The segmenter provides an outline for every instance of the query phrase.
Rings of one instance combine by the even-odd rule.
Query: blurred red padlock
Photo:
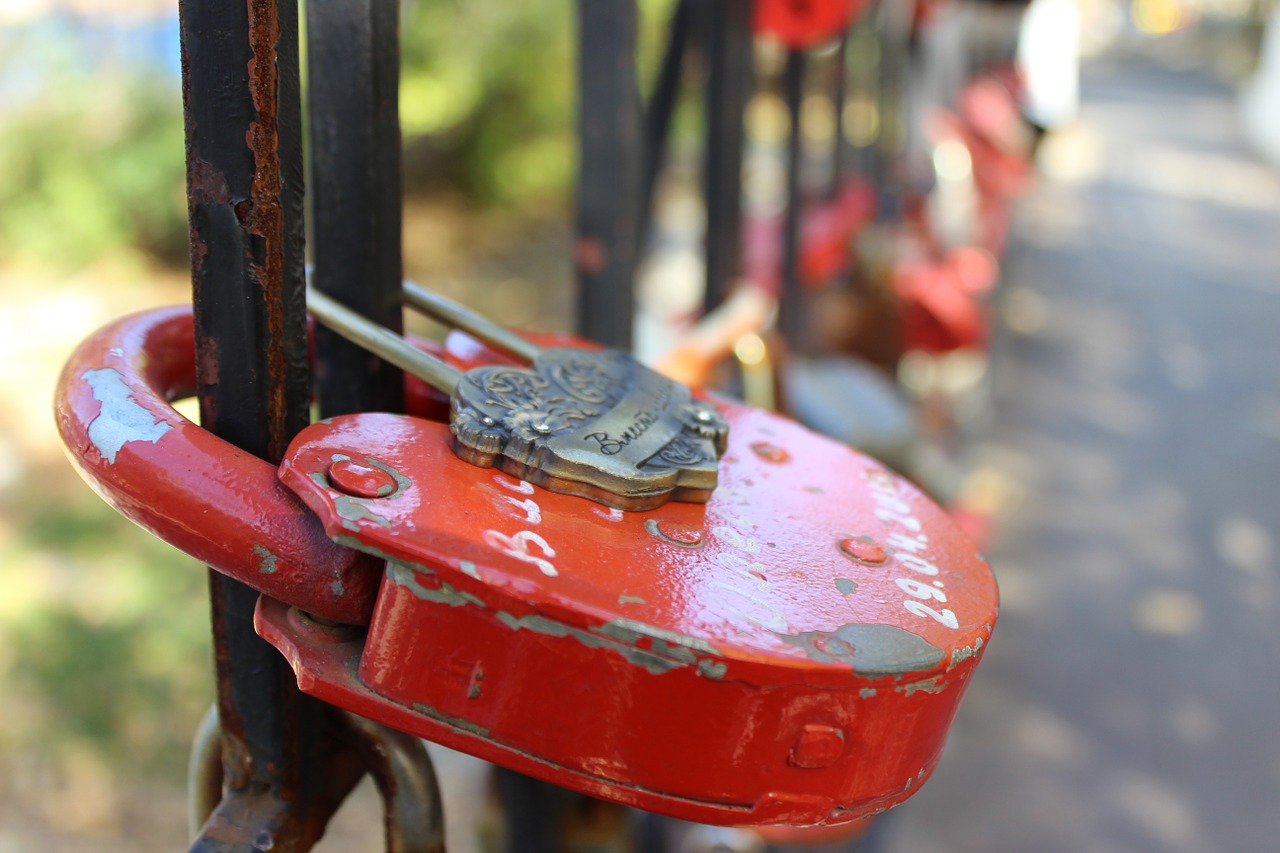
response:
[[[789,48],[798,50],[809,49],[838,36],[848,29],[857,15],[861,13],[866,4],[865,0],[756,0],[754,25],[757,33],[778,39]]]

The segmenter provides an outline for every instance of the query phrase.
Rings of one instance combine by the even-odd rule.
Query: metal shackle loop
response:
[[[192,309],[185,306],[134,314],[111,323],[80,344],[64,368],[54,396],[57,425],[68,454],[81,476],[116,510],[156,536],[219,571],[240,580],[255,589],[328,621],[360,625],[368,623],[381,578],[381,561],[334,543],[325,534],[319,522],[278,479],[276,466],[240,450],[184,417],[171,403],[191,394],[196,385]]]

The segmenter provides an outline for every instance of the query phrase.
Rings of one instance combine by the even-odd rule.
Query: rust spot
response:
[[[238,222],[248,230],[252,230],[249,224],[253,222],[255,207],[251,199],[246,199],[240,201],[233,206],[234,211]]]
[[[224,173],[199,156],[190,142],[194,130],[189,127],[187,132],[188,144],[188,167],[187,172],[188,190],[189,224],[195,221],[191,215],[197,205],[196,199],[201,197],[206,204],[227,204],[230,200],[230,190]],[[189,228],[190,253],[193,275],[198,275],[203,268],[204,261],[208,254],[208,248],[197,229],[191,224]]]
[[[249,40],[252,56],[247,65],[249,89],[258,117],[247,129],[246,140],[255,164],[249,199],[236,204],[236,214],[247,233],[262,240],[262,264],[252,264],[254,276],[264,292],[263,299],[267,312],[267,371],[273,377],[286,377],[288,367],[285,349],[285,325],[283,313],[284,215],[280,200],[280,161],[277,123],[278,103],[277,47],[280,37],[276,0],[248,0]],[[267,453],[272,462],[283,458],[290,437],[288,433],[289,413],[286,381],[270,382],[267,423],[268,429]]]
[[[199,359],[198,375],[200,384],[208,386],[216,386],[219,382],[219,361],[217,349],[217,339],[211,336],[202,335],[197,348]]]
[[[583,237],[577,241],[575,248],[575,260],[579,269],[588,274],[595,275],[601,274],[608,264],[607,253],[603,245],[597,238]]]
[[[224,174],[207,161],[197,156],[193,156],[190,160],[188,168],[188,188],[191,195],[201,194],[208,203],[227,204],[230,200],[230,191]]]

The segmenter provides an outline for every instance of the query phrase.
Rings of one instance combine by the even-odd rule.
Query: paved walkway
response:
[[[1000,307],[1007,324],[997,345],[992,381],[996,418],[986,459],[1011,485],[1002,534],[989,553],[1002,583],[1003,605],[1000,623],[935,778],[886,824],[890,853],[1184,851],[1272,852],[1280,848],[1280,314],[1280,176],[1260,165],[1244,147],[1231,91],[1198,73],[1165,69],[1145,60],[1111,60],[1087,68],[1081,129],[1046,152],[1051,175],[1023,205]]]

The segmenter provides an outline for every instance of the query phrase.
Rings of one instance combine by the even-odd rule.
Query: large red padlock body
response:
[[[290,488],[281,486],[271,465],[243,454],[181,417],[168,402],[195,383],[190,310],[178,309],[125,318],[84,342],[58,384],[58,420],[68,451],[88,480],[122,512],[159,536],[262,591],[257,628],[288,656],[305,691],[372,718],[577,790],[698,821],[745,824],[836,824],[891,806],[916,789],[936,763],[949,722],[995,622],[996,590],[989,568],[941,510],[875,461],[768,413],[716,401],[732,425],[718,488],[706,504],[670,504],[644,513],[623,513],[574,497],[544,492],[504,474],[456,459],[445,423],[407,416],[358,415],[312,425],[296,440],[282,469]],[[409,395],[429,418],[442,415],[441,401],[420,391]],[[453,344],[454,362],[484,359],[484,351]]]
[[[671,503],[652,511],[623,513],[580,498],[546,492],[499,471],[471,466],[452,455],[448,425],[386,413],[351,415],[313,425],[298,436],[281,471],[283,479],[319,516],[335,540],[387,559],[386,573],[365,642],[328,642],[276,605],[260,610],[259,630],[290,657],[306,690],[355,711],[557,784],[688,819],[723,824],[838,824],[890,807],[912,794],[938,761],[947,729],[996,619],[997,592],[990,569],[946,515],[912,486],[871,459],[773,414],[717,401],[732,427],[718,487],[707,504]],[[354,465],[386,481],[385,497],[353,494],[330,470]]]

